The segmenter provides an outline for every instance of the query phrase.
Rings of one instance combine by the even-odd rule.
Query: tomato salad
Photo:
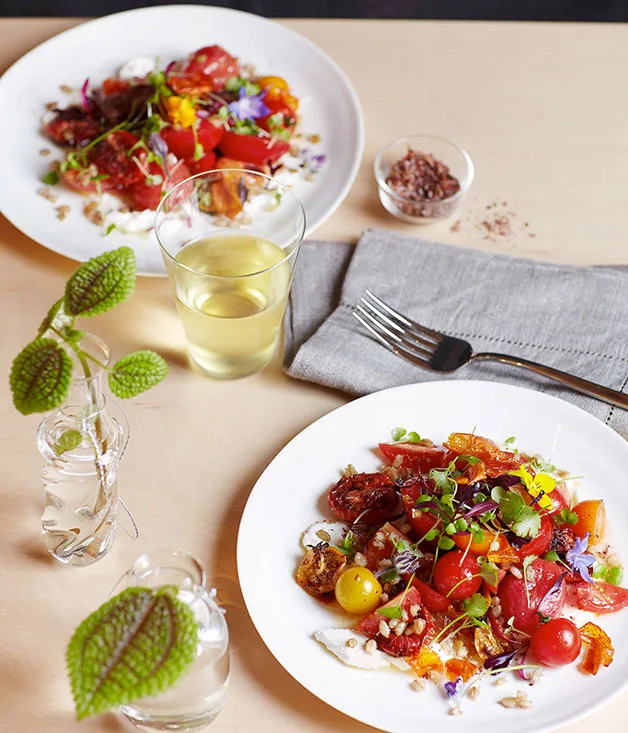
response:
[[[164,194],[177,183],[194,174],[222,168],[252,169],[272,176],[287,170],[311,180],[324,161],[325,155],[313,155],[311,147],[302,147],[307,142],[317,144],[317,136],[309,136],[305,142],[299,132],[299,100],[282,77],[257,74],[219,45],[200,48],[186,59],[173,61],[161,70],[156,60],[138,59],[130,61],[114,76],[95,87],[86,79],[76,103],[64,108],[51,104],[43,122],[43,129],[48,138],[68,151],[64,159],[53,163],[43,182],[50,186],[62,181],[72,189],[98,200],[112,194],[125,212],[155,210]],[[247,188],[234,178],[234,191],[221,191],[210,205],[210,212],[232,219],[241,213],[247,200]],[[95,223],[106,225],[104,208],[91,205],[87,212]],[[51,198],[47,189],[42,195]]]
[[[594,675],[613,661],[613,644],[592,615],[582,624],[582,615],[614,613],[628,606],[628,589],[621,588],[622,567],[605,537],[606,514],[603,500],[577,501],[572,478],[538,457],[513,450],[511,437],[504,447],[476,434],[453,433],[441,446],[399,427],[393,431],[393,442],[378,445],[386,463],[375,473],[360,473],[351,465],[328,493],[328,506],[338,520],[314,523],[301,538],[306,551],[295,580],[311,595],[336,602],[354,621],[350,628],[320,630],[313,636],[348,665],[371,669],[393,666],[414,673],[413,688],[420,689],[428,679],[437,683],[451,702],[450,713],[459,715],[463,696],[476,696],[481,678],[512,672],[532,684],[545,667],[559,667],[575,663],[583,673]],[[532,707],[532,703],[523,692],[499,701],[506,707]]]

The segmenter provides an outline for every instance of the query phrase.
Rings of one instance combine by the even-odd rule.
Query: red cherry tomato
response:
[[[512,618],[515,629],[527,634],[531,634],[540,626],[540,619],[537,613],[545,596],[562,572],[561,567],[554,563],[541,559],[534,559],[527,569],[528,577],[532,579],[527,584],[523,577],[519,578],[510,573],[499,583],[498,594],[502,608],[502,619],[508,619]],[[566,591],[564,582],[560,591],[544,601],[541,610],[545,616],[556,617],[561,613],[565,600]]]
[[[228,79],[234,76],[238,76],[240,72],[239,64],[237,59],[229,54],[225,49],[218,45],[214,45],[200,48],[191,56],[189,61],[185,64],[184,73],[192,75],[199,75],[207,77],[211,79],[214,89],[219,90],[224,89],[225,84]]]
[[[154,185],[147,185],[145,178],[132,185],[127,189],[132,205],[135,210],[156,209],[165,193],[176,185],[190,176],[190,172],[186,165],[182,162],[178,162],[170,171],[170,179],[166,180],[163,169],[155,160],[148,167],[148,171],[151,176],[162,176],[162,182]]]
[[[419,482],[403,485],[401,489],[401,497],[406,516],[408,522],[419,539],[429,532],[439,520],[436,516],[428,512],[414,511],[416,502],[421,492]]]
[[[187,159],[185,162],[188,167],[193,174],[205,173],[205,172],[216,169],[216,160],[217,158],[215,152],[210,151],[196,161],[192,159]]]
[[[206,154],[213,150],[219,143],[224,133],[224,129],[213,124],[208,120],[199,120],[195,138],[192,128],[183,129],[171,127],[164,129],[161,134],[168,147],[169,151],[180,159],[190,159],[194,156],[196,139],[203,146],[204,152]]]
[[[288,151],[290,146],[288,142],[255,135],[240,135],[230,131],[226,131],[218,146],[223,155],[229,158],[258,165],[275,162]]]
[[[283,99],[279,99],[275,100],[265,99],[264,103],[269,110],[269,114],[256,120],[258,126],[270,132],[269,123],[269,119],[274,115],[283,114],[283,123],[280,127],[285,130],[290,130],[295,127],[297,120],[295,112]]]
[[[565,618],[555,618],[542,625],[531,637],[530,648],[537,661],[548,667],[560,667],[571,663],[576,660],[581,650],[582,644],[580,632],[573,622]]]
[[[627,589],[604,582],[598,581],[594,584],[584,583],[577,585],[576,590],[578,607],[583,610],[600,614],[613,613],[622,609],[628,606],[628,589]]]
[[[436,564],[434,571],[434,584],[439,592],[453,601],[460,601],[469,597],[479,590],[483,579],[478,575],[480,571],[480,566],[474,556],[468,553],[465,558],[463,550],[453,550],[440,558]]]
[[[541,514],[541,525],[538,534],[527,543],[515,551],[520,560],[532,555],[541,556],[545,554],[549,549],[555,524],[552,518],[546,514]]]

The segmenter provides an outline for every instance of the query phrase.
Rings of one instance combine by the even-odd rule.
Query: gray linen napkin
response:
[[[468,365],[450,375],[439,375],[416,367],[391,353],[369,335],[350,314],[366,287],[414,320],[445,333],[468,340],[476,351],[495,351],[525,357],[624,391],[628,384],[628,272],[620,268],[567,266],[494,254],[420,240],[380,230],[366,230],[356,246],[347,243],[308,242],[303,245],[286,313],[284,370],[291,376],[360,395],[397,385],[442,379],[484,379],[506,382],[544,391],[584,408],[622,434],[628,436],[628,412],[576,393],[524,369],[488,362]]]

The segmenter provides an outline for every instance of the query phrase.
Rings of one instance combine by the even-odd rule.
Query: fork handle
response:
[[[550,367],[522,358],[496,353],[481,352],[472,355],[471,360],[492,360],[524,368],[558,381],[577,391],[602,400],[613,405],[628,409],[628,394],[623,393]]]

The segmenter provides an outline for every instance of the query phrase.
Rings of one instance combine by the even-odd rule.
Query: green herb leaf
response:
[[[114,223],[110,223],[106,230],[106,235],[108,235],[116,229],[116,224]]]
[[[396,581],[399,577],[397,569],[395,567],[391,567],[383,573],[381,577],[380,576],[380,581],[382,584],[387,583],[392,583]]]
[[[394,606],[386,607],[382,607],[377,609],[377,613],[387,618],[402,618],[402,610],[401,605],[396,605]]]
[[[484,562],[481,566],[480,572],[479,574],[488,585],[492,587],[496,587],[498,583],[498,568],[494,563],[490,562]]]
[[[520,513],[517,519],[512,525],[512,529],[518,537],[527,538],[533,538],[537,536],[541,526],[541,520],[540,515],[529,507],[526,506]]]
[[[64,299],[62,298],[55,303],[51,307],[39,327],[38,332],[38,336],[43,336],[48,330],[54,326],[61,325],[57,322],[63,320],[63,313],[62,308]]]
[[[482,462],[481,459],[471,455],[464,454],[459,456],[462,459],[466,460],[467,463],[472,466]]]
[[[519,537],[525,538],[537,536],[541,524],[540,515],[531,508],[525,504],[524,500],[518,493],[499,487],[493,487],[491,494],[492,499],[499,503],[499,509],[503,519]]]
[[[607,582],[608,582],[614,585],[621,585],[623,578],[623,571],[621,567],[614,567],[609,569],[609,572],[607,576]]]
[[[140,350],[126,355],[114,364],[108,376],[110,389],[116,396],[125,399],[135,396],[153,387],[165,378],[168,372],[168,368],[163,357],[150,350]]]
[[[406,430],[405,429],[401,427],[396,427],[398,428],[394,428],[391,432],[391,436],[394,442],[400,441],[406,434]]]
[[[13,361],[10,376],[10,385],[15,407],[24,415],[52,410],[62,404],[69,390],[72,371],[72,361],[63,348],[54,340],[40,336],[24,348]]]
[[[82,435],[78,430],[70,429],[65,431],[60,435],[58,440],[54,447],[55,452],[59,456],[68,451],[76,449],[82,443]]]
[[[549,551],[544,555],[544,559],[551,562],[559,562],[560,558],[558,554],[554,551]]]
[[[579,516],[575,513],[564,507],[555,518],[555,522],[558,524],[566,524],[573,525],[577,524],[579,520]]]
[[[156,591],[143,588],[129,588],[108,601],[81,623],[70,640],[66,654],[67,664],[78,720],[130,703],[142,697],[156,696],[174,685],[195,660],[198,641],[198,624],[191,609],[177,598],[173,588],[167,586]]]
[[[430,529],[426,534],[424,538],[427,541],[433,541],[439,534],[439,533],[438,529]]]
[[[451,549],[455,546],[455,542],[451,538],[446,536],[442,536],[439,540],[438,545],[439,548],[446,551]]]
[[[488,600],[478,593],[475,593],[469,598],[463,601],[463,609],[466,615],[472,618],[478,619],[484,617],[488,610],[490,604]]]
[[[42,182],[47,185],[56,185],[59,181],[59,174],[54,170],[49,172],[42,178]]]
[[[136,262],[134,252],[130,247],[124,246],[91,259],[82,265],[72,276],[66,286],[64,304],[65,311],[72,316],[94,316],[105,312],[127,299],[134,291],[136,275]]]
[[[513,444],[514,443],[516,439],[515,436],[509,436],[505,441],[505,446],[509,446]]]
[[[204,148],[202,144],[198,142],[196,142],[194,147],[194,151],[193,160],[196,161],[200,160],[205,154],[205,152]]]

